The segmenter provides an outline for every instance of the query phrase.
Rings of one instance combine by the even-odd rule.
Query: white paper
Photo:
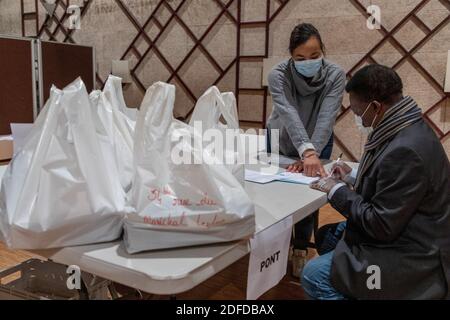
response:
[[[321,178],[317,177],[308,177],[301,173],[282,172],[284,173],[280,173],[280,180],[287,182],[299,184],[303,184],[308,185],[315,181],[319,180]]]
[[[262,184],[264,184],[279,180],[281,178],[277,175],[265,174],[266,173],[246,169],[245,172],[245,180],[251,182]]]
[[[283,182],[299,184],[308,185],[315,181],[319,179],[318,177],[308,177],[301,173],[296,173],[284,172],[277,174],[270,174],[258,171],[249,170],[245,170],[245,180],[251,182],[262,184],[265,184],[276,181]]]
[[[293,222],[292,215],[277,223],[263,231],[256,234],[254,238],[250,240],[251,248],[248,277],[247,290],[247,300],[255,300],[279,283],[286,274],[287,268],[288,258]]]
[[[23,124],[13,123],[10,125],[13,139],[13,151],[14,155],[22,149],[26,141],[26,138],[30,132],[33,127],[33,124]]]

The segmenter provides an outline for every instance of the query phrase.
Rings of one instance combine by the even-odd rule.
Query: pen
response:
[[[336,161],[335,164],[338,164],[341,160],[343,156],[343,154],[342,152]],[[333,169],[329,175],[329,177],[332,177],[335,171],[336,167],[334,168]]]

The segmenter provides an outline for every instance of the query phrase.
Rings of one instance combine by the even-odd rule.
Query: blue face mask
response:
[[[294,61],[296,70],[302,75],[309,78],[315,76],[320,70],[322,66],[323,62],[323,57],[320,57],[320,58],[312,60],[298,61]]]

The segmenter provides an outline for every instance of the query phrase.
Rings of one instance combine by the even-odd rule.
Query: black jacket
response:
[[[442,145],[430,127],[422,120],[401,131],[381,147],[379,155],[373,164],[365,173],[358,189],[354,191],[347,187],[339,188],[330,201],[334,208],[347,217],[347,228],[343,239],[338,244],[334,253],[331,276],[333,286],[339,291],[350,298],[365,299],[436,299],[449,298],[450,267],[450,164]],[[381,289],[368,290],[367,281],[370,275],[367,268],[372,265],[378,266],[381,271]]]

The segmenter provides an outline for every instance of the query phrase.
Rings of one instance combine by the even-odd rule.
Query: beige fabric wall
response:
[[[366,19],[351,0],[290,0],[273,22],[270,29],[269,56],[282,59],[288,55],[287,47],[290,33],[294,26],[301,22],[311,22],[320,30],[327,48],[327,58],[339,64],[348,71],[383,38],[378,30],[369,30],[366,26]],[[136,29],[114,0],[94,0],[82,21],[82,28],[74,33],[73,38],[78,43],[96,46],[99,74],[104,80],[111,69],[111,61],[120,58],[137,33]],[[432,29],[449,16],[450,8],[448,0],[430,0],[416,16],[425,22],[425,26],[410,21],[393,36],[408,50],[412,49],[425,35],[427,28]],[[447,59],[447,53],[450,49],[450,25],[448,22],[412,56],[442,85],[444,81]],[[203,42],[207,50],[215,57],[222,68],[226,68],[236,56],[237,28],[229,17],[223,16]],[[406,94],[413,96],[426,111],[442,98],[442,93],[432,86],[423,73],[407,60],[397,69],[404,81]],[[178,74],[197,97],[218,78],[218,73],[198,48]],[[213,0],[188,0],[178,14],[193,31],[199,38],[221,10]],[[156,45],[175,69],[193,46],[193,42],[180,25],[173,21]],[[383,26],[389,31],[419,4],[421,0],[360,0],[364,5],[375,4],[380,6]],[[365,140],[355,127],[352,114],[348,113],[336,125],[336,134],[350,152],[359,158]],[[0,33],[21,35],[20,0],[0,0]],[[136,73],[146,87],[159,80],[166,81],[170,73],[152,51]],[[241,55],[264,55],[265,28],[243,29],[241,36]],[[258,121],[262,118],[263,96],[244,93],[239,96],[241,120]],[[241,63],[240,86],[247,88],[260,88],[262,79],[262,63],[258,61],[247,61]],[[265,19],[266,9],[266,0],[242,0],[242,21],[257,21]],[[158,0],[122,0],[142,25],[157,4]],[[445,133],[450,130],[450,102],[444,101],[429,117]],[[373,56],[377,62],[393,66],[403,55],[391,44],[387,42]],[[194,104],[180,87],[177,91],[176,116],[184,116]],[[131,106],[138,106],[144,94],[135,83],[125,88],[127,103]],[[218,83],[222,91],[235,90],[235,67]],[[158,12],[157,17],[163,25],[171,13],[166,9]],[[151,23],[146,30],[153,40],[158,31],[157,24]],[[26,22],[27,33],[33,35],[35,20]],[[137,45],[138,52],[144,53],[148,46],[142,39]],[[26,0],[25,11],[34,11],[33,0]],[[450,135],[442,142],[450,156]],[[228,11],[236,18],[236,0],[234,0]],[[136,64],[137,58],[132,54],[127,57],[132,65]],[[271,0],[273,13],[279,4],[278,0]],[[181,0],[168,0],[174,8]],[[58,41],[64,40],[61,31],[57,36]],[[42,8],[40,8],[41,22],[44,17]],[[334,154],[340,153],[341,149],[337,146]],[[346,97],[345,106],[349,105]]]

